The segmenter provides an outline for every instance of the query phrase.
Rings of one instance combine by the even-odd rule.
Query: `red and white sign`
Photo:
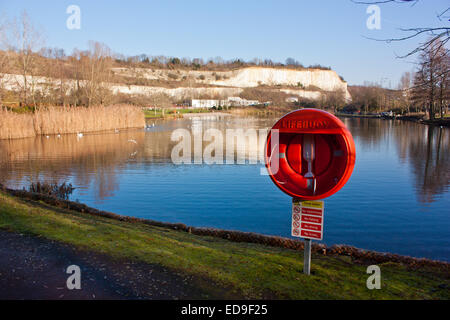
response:
[[[324,201],[302,201],[297,199],[293,199],[292,218],[292,236],[305,238],[310,239],[318,240],[322,240],[323,236],[324,205]]]

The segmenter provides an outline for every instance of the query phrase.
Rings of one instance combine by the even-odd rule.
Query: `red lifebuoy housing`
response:
[[[343,187],[350,177],[354,168],[355,158],[355,145],[351,134],[342,121],[330,113],[316,109],[302,109],[291,112],[283,117],[274,125],[267,138],[265,154],[265,162],[270,176],[274,183],[283,191],[293,197],[306,200],[315,200],[325,198],[333,194]],[[273,130],[278,130],[278,142],[277,140]]]

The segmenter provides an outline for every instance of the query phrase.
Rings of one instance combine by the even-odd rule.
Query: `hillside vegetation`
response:
[[[44,48],[32,48],[26,51],[17,51],[13,44],[0,52],[0,102],[5,105],[59,105],[86,106],[116,103],[128,103],[143,106],[169,107],[174,104],[185,104],[194,99],[223,99],[236,96],[243,98],[243,93],[246,88],[258,88],[261,102],[267,102],[264,98],[278,94],[276,101],[269,101],[277,105],[287,104],[285,95],[297,100],[314,101],[323,101],[337,95],[341,101],[350,100],[350,95],[347,89],[347,83],[330,68],[317,65],[305,67],[293,59],[287,59],[286,64],[272,62],[271,60],[258,60],[247,62],[239,60],[227,61],[217,58],[205,62],[201,59],[182,59],[170,57],[152,57],[145,55],[129,57],[113,53],[106,45],[96,42],[90,42],[88,50],[81,51],[76,50],[69,56],[62,49]],[[30,31],[29,35],[40,36]]]

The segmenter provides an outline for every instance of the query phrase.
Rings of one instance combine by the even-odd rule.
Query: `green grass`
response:
[[[31,113],[35,112],[36,108],[33,106],[21,106],[19,107],[6,107],[9,111],[13,111],[13,112],[21,114],[26,113]]]
[[[210,112],[214,111],[214,110],[207,108],[186,109],[166,109],[164,110],[164,114],[163,116],[162,109],[158,109],[154,110],[144,110],[145,117],[149,119],[160,118],[168,117],[172,117],[176,116],[175,111],[179,114],[192,113],[203,113]]]
[[[197,236],[184,232],[137,223],[128,223],[52,207],[40,202],[24,201],[0,192],[0,228],[22,233],[42,236],[46,238],[74,245],[79,248],[104,253],[116,258],[122,258],[156,264],[169,268],[175,271],[196,276],[228,289],[233,294],[250,298],[313,299],[450,299],[449,289],[450,283],[447,275],[441,274],[436,270],[409,270],[404,266],[392,263],[381,264],[382,288],[378,290],[367,290],[366,285],[366,266],[354,263],[347,257],[312,256],[312,276],[306,276],[302,273],[303,263],[303,255],[298,251],[247,243],[236,243],[217,238]]]

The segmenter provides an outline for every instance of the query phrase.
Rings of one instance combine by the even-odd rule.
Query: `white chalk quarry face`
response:
[[[343,91],[347,100],[352,99],[347,89],[347,83],[341,80],[335,71],[331,70],[311,69],[298,70],[278,68],[248,67],[236,70],[219,72],[215,71],[171,70],[112,68],[116,74],[131,77],[138,76],[153,80],[175,80],[169,77],[169,72],[177,75],[176,81],[180,81],[184,78],[189,79],[194,83],[208,85],[204,87],[187,87],[167,88],[160,86],[146,86],[113,84],[109,86],[113,93],[136,94],[150,95],[158,93],[164,93],[179,100],[200,95],[227,97],[240,95],[244,88],[256,87],[262,85],[272,86],[281,85],[294,87],[290,89],[282,88],[276,90],[314,100],[320,99],[322,93],[317,90],[303,90],[309,86],[316,87],[324,91]],[[14,90],[20,87],[23,77],[19,75],[11,75],[7,74],[2,77],[2,84],[5,89]],[[26,81],[34,84],[36,89],[48,90],[48,84],[53,83],[58,86],[57,80],[43,77],[30,77]],[[75,86],[75,80],[68,80],[66,85],[69,91]]]
[[[341,89],[346,90],[347,84],[339,78],[335,71],[331,70],[311,69],[298,70],[281,68],[248,67],[231,71],[206,71],[149,69],[140,68],[131,70],[126,68],[114,68],[113,71],[119,75],[131,77],[138,75],[144,78],[152,80],[178,80],[189,79],[194,82],[212,85],[240,87],[255,87],[259,85],[291,85],[296,86],[299,82],[305,87],[312,85],[326,91],[331,91]],[[175,74],[177,78],[170,77],[169,74]]]

